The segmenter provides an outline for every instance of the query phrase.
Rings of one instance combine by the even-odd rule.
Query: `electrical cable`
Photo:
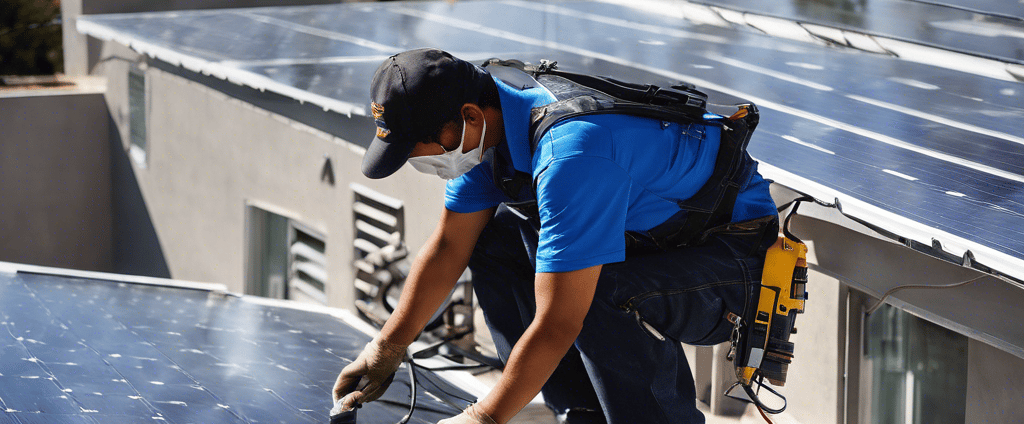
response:
[[[415,410],[417,399],[417,384],[416,375],[414,369],[415,367],[413,363],[412,356],[408,354],[408,349],[407,352],[407,365],[409,372],[410,384],[410,398],[409,411],[398,424],[407,424]]]
[[[409,411],[397,424],[407,424],[410,420],[417,407],[417,388],[420,386],[415,369],[419,368],[427,370],[435,370],[431,368],[416,364],[412,354],[407,351],[407,355],[405,359],[408,371],[410,392]],[[427,379],[434,387],[438,391],[451,398],[454,398],[469,404],[475,403],[475,400],[466,399],[462,397],[445,390],[431,380]],[[442,397],[435,397],[454,409],[464,412],[464,409],[449,399]],[[383,401],[386,403],[397,405],[404,405],[396,401]],[[485,363],[474,367],[480,367],[487,366]],[[453,369],[460,369],[457,367],[450,367]],[[447,367],[438,367],[441,368],[449,368]]]
[[[784,411],[788,403],[785,397],[776,391],[764,385],[761,379],[752,380],[751,384],[757,383],[759,389],[763,387],[770,392],[783,401],[783,406],[777,409],[768,407],[764,403],[760,401],[759,393],[754,392],[753,388],[749,385],[742,384],[738,381],[732,384],[724,393],[726,397],[754,404],[759,411],[766,412],[772,414],[778,414]],[[737,386],[742,388],[747,397],[745,398],[730,394]]]
[[[417,387],[421,384],[417,378],[416,367],[430,372],[457,370],[466,371],[497,367],[490,362],[495,359],[475,352],[463,350],[453,346],[456,351],[466,357],[478,362],[478,365],[457,365],[433,367],[424,366],[416,363],[415,359],[428,358],[439,354],[440,347],[471,333],[470,331],[463,331],[452,334],[448,334],[438,341],[416,352],[406,351],[406,356],[403,360],[407,365],[409,372],[409,381],[410,391],[409,412],[396,424],[404,424],[408,423],[417,407]],[[391,267],[398,261],[391,261],[378,268],[389,270],[393,276],[389,281],[382,285],[380,289],[384,296],[381,300],[384,308],[389,314],[394,312],[394,307],[387,302],[386,293],[403,281],[405,276],[399,271]],[[455,410],[464,411],[464,409],[449,398],[457,399],[468,404],[473,404],[476,400],[466,399],[448,391],[432,380],[427,378],[435,390],[446,396],[434,396]],[[429,331],[443,323],[443,315],[427,325],[424,330]],[[386,401],[387,404],[402,405],[398,401]],[[379,329],[382,324],[372,321]]]
[[[452,412],[449,410],[436,407],[425,406],[418,403],[416,409],[417,411],[421,411],[434,413],[441,414],[449,414]],[[374,401],[376,403],[389,406],[400,407],[404,408],[408,407],[408,402],[403,401],[382,399],[379,399]]]
[[[469,403],[474,403],[476,400],[467,399],[452,393],[444,389],[439,385],[427,378],[426,381],[429,381],[436,390],[451,398],[457,399],[464,402]],[[462,408],[456,405],[448,399],[440,399],[456,409],[462,410]],[[422,369],[428,369],[418,364],[413,363],[414,367]]]
[[[763,409],[757,404],[754,405],[764,420],[769,424],[774,424],[768,417]]]
[[[795,204],[791,217],[801,202],[810,201],[825,208],[834,208],[843,216],[887,238],[916,251],[938,259],[978,271],[1006,281],[1015,284],[1024,286],[1024,281],[1016,277],[1008,275],[978,262],[974,258],[973,254],[969,249],[961,257],[957,257],[943,250],[941,244],[934,239],[931,245],[918,242],[846,213],[837,197],[832,203],[825,202],[800,192],[801,196],[778,206],[779,213]],[[981,279],[983,276],[974,279],[946,286],[918,285],[910,285],[898,286],[892,290],[897,291],[906,288],[951,288]],[[891,293],[887,293],[881,297],[883,301]],[[868,315],[879,306],[874,305]],[[783,226],[784,231],[788,224]]]
[[[462,332],[446,335],[436,342],[414,353],[410,356],[411,358],[422,359],[436,356],[440,347],[454,340],[456,340],[464,336],[469,334],[469,331],[464,331]]]
[[[913,288],[924,289],[946,289],[959,287],[983,279],[989,275],[986,274],[967,280],[955,283],[942,285],[934,285],[914,284],[902,285],[894,287],[883,294],[877,303],[866,311],[865,315],[870,315],[880,307],[884,303],[885,299],[894,293],[901,290]]]
[[[787,399],[777,391],[769,387],[763,383],[763,376],[759,376],[752,383],[756,382],[759,391],[755,393],[751,385],[740,385],[752,402],[760,409],[772,414],[778,414],[784,411],[788,405]],[[783,400],[783,405],[779,408],[771,408],[764,404],[760,399],[760,390],[762,388],[768,391],[777,397]]]
[[[470,371],[482,369],[487,368],[494,368],[489,365],[485,364],[471,365],[456,365],[452,366],[430,367],[425,366],[416,364],[416,366],[421,369],[434,372],[443,371]]]

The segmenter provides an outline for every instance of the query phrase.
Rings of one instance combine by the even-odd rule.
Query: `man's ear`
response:
[[[463,119],[466,123],[474,126],[481,125],[485,118],[482,109],[477,104],[471,103],[467,103],[462,106],[460,111]]]

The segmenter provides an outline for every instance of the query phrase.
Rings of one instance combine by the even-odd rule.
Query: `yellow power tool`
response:
[[[768,250],[762,280],[758,307],[752,324],[748,326],[747,339],[750,348],[745,363],[737,363],[737,377],[742,384],[749,385],[758,372],[774,385],[781,386],[785,384],[788,365],[792,362],[794,346],[789,340],[791,334],[795,332],[794,324],[797,314],[804,312],[804,307],[807,296],[805,289],[807,280],[806,245],[780,235],[775,244]]]
[[[738,382],[752,401],[767,412],[778,413],[786,407],[774,409],[763,406],[750,386],[755,383],[760,384],[761,379],[766,379],[775,386],[783,386],[786,380],[788,368],[793,358],[794,344],[789,341],[791,334],[796,333],[794,326],[797,314],[803,313],[808,296],[806,291],[807,275],[807,246],[788,231],[789,222],[798,207],[798,202],[783,224],[783,233],[768,250],[763,271],[757,308],[753,315],[745,318],[732,314],[727,317],[734,325],[732,347],[727,358],[734,363]],[[774,390],[768,389],[780,397]]]

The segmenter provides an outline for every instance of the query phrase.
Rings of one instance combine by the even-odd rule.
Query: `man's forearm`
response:
[[[436,230],[418,255],[405,281],[399,303],[380,333],[380,339],[390,343],[408,345],[413,342],[451,291],[458,278],[467,266],[478,236],[494,214],[494,208],[471,213],[457,213],[445,210]]]
[[[515,345],[497,386],[480,403],[480,409],[499,423],[505,423],[530,402],[549,378],[579,334],[593,298],[601,265],[571,272],[538,274],[535,283],[537,313],[529,327]]]
[[[578,335],[578,328],[574,334],[563,331],[553,332],[532,324],[515,346],[498,384],[479,405],[481,409],[499,423],[507,422],[534,398],[551,375]]]
[[[398,305],[382,329],[380,338],[389,342],[404,345],[411,344],[422,330],[447,296],[451,291],[458,278],[465,269],[465,263],[453,263],[450,259],[451,252],[446,252],[445,246],[436,239],[432,239],[414,261],[413,265],[406,279]]]

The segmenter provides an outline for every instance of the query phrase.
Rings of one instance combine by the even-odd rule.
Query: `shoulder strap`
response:
[[[713,174],[695,196],[678,202],[682,219],[659,226],[644,234],[626,234],[627,245],[640,247],[653,245],[665,249],[696,243],[714,227],[730,222],[734,204],[739,192],[741,182],[753,172],[752,159],[746,152],[746,146],[758,122],[758,110],[752,103],[736,104],[736,113],[726,119],[707,118],[707,95],[684,83],[667,88],[619,81],[611,78],[566,72],[556,70],[556,62],[543,61],[538,65],[528,65],[521,62],[492,59],[485,64],[505,66],[531,74],[538,83],[549,90],[556,98],[556,102],[531,110],[530,133],[531,152],[535,151],[540,140],[551,127],[564,120],[585,115],[600,114],[625,114],[684,124],[695,123],[722,127],[721,141]],[[522,210],[536,213],[534,182],[531,175],[517,171],[504,161],[495,160],[493,169],[495,184],[519,206],[530,206]]]
[[[554,69],[554,63],[543,62],[533,73],[538,82],[552,92],[557,101],[551,104],[534,109],[531,113],[531,147],[535,148],[541,136],[554,125],[561,121],[583,115],[608,113],[634,115],[665,121],[685,123],[702,122],[706,113],[707,95],[686,84],[675,85],[670,88],[663,88],[650,84],[637,84],[619,81],[611,78],[559,71]]]
[[[608,77],[574,73],[549,68],[542,72],[535,72],[534,77],[539,79],[544,75],[557,76],[600,92],[625,102],[660,106],[689,112],[691,115],[704,114],[707,103],[707,95],[697,90],[691,84],[681,83],[668,88],[664,88],[651,84],[639,84],[621,81]]]

